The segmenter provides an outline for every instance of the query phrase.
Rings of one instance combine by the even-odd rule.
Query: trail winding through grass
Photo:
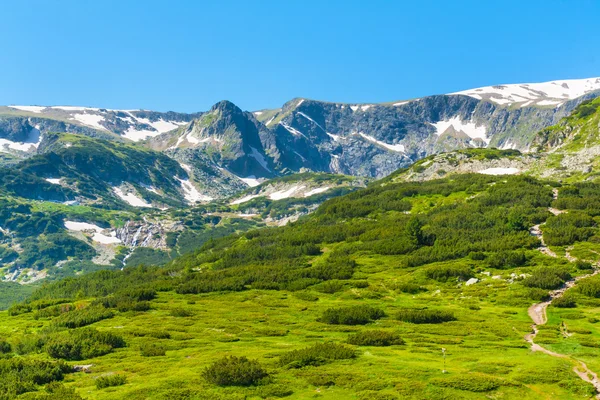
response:
[[[533,321],[532,332],[526,335],[525,339],[531,346],[531,351],[538,351],[551,356],[568,360],[574,364],[574,372],[584,381],[590,383],[595,387],[597,392],[596,398],[600,400],[600,380],[597,374],[588,368],[584,362],[576,359],[568,355],[557,353],[547,349],[533,341],[539,332],[538,326],[543,325],[547,323],[546,309],[553,299],[562,297],[567,290],[575,286],[579,280],[595,275],[600,272],[600,269],[594,269],[593,273],[576,277],[566,282],[562,288],[549,292],[550,300],[531,305],[528,310],[528,314]],[[547,247],[543,239],[542,232],[539,224],[530,229],[530,233],[540,239],[541,245],[538,249],[543,253],[553,257],[558,257],[555,253]],[[548,209],[553,215],[557,215],[565,211],[550,208]],[[567,259],[572,262],[576,260],[567,252]],[[554,199],[557,199],[557,192],[554,188]]]

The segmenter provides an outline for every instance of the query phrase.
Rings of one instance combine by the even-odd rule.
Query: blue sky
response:
[[[340,102],[379,102],[405,99],[501,83],[531,82],[600,76],[600,2],[592,0],[414,1],[293,0],[235,1],[156,1],[58,0],[52,1],[0,0],[3,15],[0,34],[3,39],[0,60],[0,104],[81,105],[115,108],[143,108],[156,110],[195,111],[205,110],[218,100],[227,99],[248,110],[277,107],[294,96]]]

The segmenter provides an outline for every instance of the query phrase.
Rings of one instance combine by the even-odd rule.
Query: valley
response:
[[[3,263],[0,304],[0,399],[267,399],[280,398],[369,399],[592,398],[598,395],[600,282],[597,267],[600,260],[600,188],[597,163],[600,104],[587,80],[573,92],[585,98],[553,94],[541,98],[539,86],[528,86],[530,97],[516,98],[516,90],[498,89],[416,100],[403,104],[346,106],[328,104],[330,116],[319,118],[313,101],[301,100],[280,109],[246,113],[226,101],[195,117],[171,116],[181,126],[134,141],[117,132],[40,133],[42,140],[32,152],[11,152],[0,179],[0,256]],[[536,132],[528,132],[522,146],[495,146],[508,131],[491,137],[475,123],[453,117],[423,124],[444,130],[430,149],[411,152],[410,134],[390,140],[366,130],[355,134],[328,129],[333,120],[345,125],[335,113],[370,113],[381,124],[381,113],[456,101],[476,116],[484,107],[535,108],[537,114],[553,113]],[[112,111],[94,110],[100,128]],[[437,146],[445,135],[454,137],[446,152]],[[48,108],[20,109],[18,113],[49,114]],[[118,118],[167,118],[133,113]],[[345,168],[331,168],[334,154]]]

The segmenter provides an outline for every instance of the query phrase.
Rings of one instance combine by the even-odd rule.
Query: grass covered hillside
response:
[[[561,185],[526,177],[467,174],[420,183],[380,183],[325,202],[316,212],[284,227],[264,228],[208,241],[199,251],[177,258],[162,267],[141,267],[91,273],[42,286],[25,301],[0,314],[0,398],[47,399],[309,399],[412,399],[549,398],[572,399],[591,398],[596,390],[573,370],[583,360],[591,371],[600,371],[597,310],[600,306],[600,282],[594,275],[575,282],[574,278],[590,275],[600,253],[597,218],[600,213],[600,184]],[[547,323],[538,323],[535,344],[562,357],[531,350],[524,337],[532,332],[529,306],[549,299],[549,293],[567,282],[574,287],[547,307]]]

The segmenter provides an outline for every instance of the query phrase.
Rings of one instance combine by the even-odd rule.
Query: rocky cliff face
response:
[[[294,98],[279,109],[245,112],[227,100],[217,103],[208,112],[190,114],[98,109],[78,107],[49,107],[15,106],[0,108],[0,146],[9,152],[26,150],[26,154],[34,154],[45,132],[52,130],[69,131],[119,140],[143,141],[139,144],[163,152],[183,165],[205,197],[224,197],[255,183],[255,179],[266,179],[295,172],[309,171],[328,172],[380,178],[429,155],[461,149],[491,147],[529,151],[537,132],[558,122],[582,102],[600,95],[600,78],[560,81],[536,84],[504,85],[473,89],[447,95],[430,96],[419,99],[381,104],[342,104]]]

